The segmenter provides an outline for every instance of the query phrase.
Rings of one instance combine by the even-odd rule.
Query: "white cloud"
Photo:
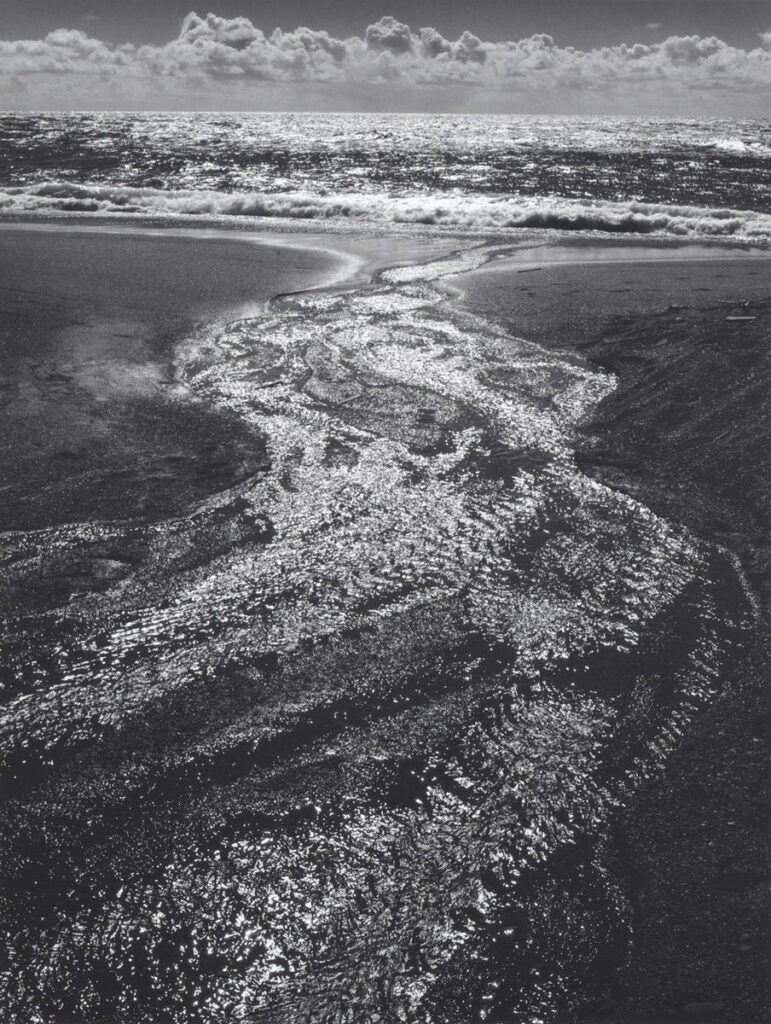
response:
[[[644,26],[646,30],[652,31],[656,31],[662,27],[662,23],[658,22],[649,22]]]
[[[111,45],[77,30],[59,29],[38,40],[0,41],[0,101],[5,106],[94,105],[94,79],[101,83],[98,102],[102,107],[167,102],[172,105],[269,106],[308,105],[375,108],[522,109],[611,109],[639,111],[647,106],[694,107],[696,113],[724,112],[740,95],[752,98],[758,110],[771,99],[771,32],[763,35],[757,48],[745,51],[714,37],[674,36],[653,44],[629,44],[585,50],[559,46],[551,36],[540,34],[516,41],[484,42],[468,31],[451,41],[429,26],[416,30],[388,16],[369,26],[362,37],[336,38],[326,32],[303,27],[266,35],[247,18],[200,17],[192,12],[185,18],[177,37],[162,45]]]
[[[395,54],[405,54],[414,52],[414,37],[409,27],[397,21],[392,17],[386,16],[376,23],[368,26],[364,37],[367,48],[376,52],[385,50]]]

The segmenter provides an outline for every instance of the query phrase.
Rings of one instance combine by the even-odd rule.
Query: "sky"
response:
[[[526,113],[604,113],[763,116],[771,109],[771,0],[478,0],[474,3],[437,0],[210,0],[214,9],[191,10],[189,0],[2,0],[0,15],[0,108],[9,109],[435,110]]]

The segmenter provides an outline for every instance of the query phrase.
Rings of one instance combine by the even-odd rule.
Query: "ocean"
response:
[[[576,349],[570,311],[604,325],[603,310],[589,308],[603,275],[558,279],[541,263],[545,246],[597,246],[616,233],[674,261],[681,243],[717,245],[721,277],[736,286],[735,261],[771,242],[770,126],[756,122],[328,115],[37,114],[0,116],[0,205],[16,306],[5,309],[4,421],[15,430],[5,461],[32,467],[2,480],[18,511],[0,535],[3,582],[0,840],[6,849],[1,886],[3,1019],[33,1024],[58,1022],[356,1024],[554,1023],[576,999],[605,999],[631,950],[635,912],[617,829],[625,808],[677,750],[695,717],[714,702],[756,619],[756,600],[734,553],[584,469],[576,453],[581,433],[619,384],[615,374]],[[379,238],[377,267],[366,280],[343,277],[310,260],[256,309],[244,311],[246,273],[277,273],[283,231],[327,232],[359,268],[373,259],[367,236]],[[68,280],[79,301],[64,330],[59,293],[46,305],[46,345],[19,344],[15,318],[42,316],[31,282],[43,257],[48,281]],[[276,233],[242,242],[230,272],[214,242],[185,245],[184,230],[197,225],[264,230]],[[676,299],[692,285],[667,282],[665,316],[649,329],[661,343],[686,330]],[[623,293],[651,281],[627,253],[605,307],[623,309]],[[230,286],[240,309],[214,317],[207,266]],[[175,289],[173,332],[140,310]],[[509,282],[473,292],[469,280],[508,265]],[[195,291],[206,315],[181,316],[178,297]],[[703,271],[683,258],[677,272],[701,287]],[[563,309],[559,337],[536,307]],[[743,308],[727,307],[740,354]],[[38,222],[22,247],[13,240],[25,216]],[[535,328],[517,320],[519,289]],[[110,280],[121,259],[138,267]],[[89,313],[89,279],[101,308]],[[677,446],[682,417],[667,434]]]
[[[767,121],[613,118],[342,114],[0,114],[0,210],[13,214],[78,213],[316,221],[359,227],[426,226],[466,232],[503,231],[526,227],[586,231],[645,233],[767,244],[771,234],[771,128]]]

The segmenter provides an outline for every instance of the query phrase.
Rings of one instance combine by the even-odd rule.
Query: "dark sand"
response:
[[[551,346],[572,348],[619,377],[619,387],[598,406],[579,438],[577,456],[582,470],[737,555],[760,610],[756,630],[723,681],[723,695],[698,717],[662,775],[642,788],[620,823],[615,844],[632,910],[632,957],[601,996],[590,994],[568,1019],[572,1021],[650,1024],[666,1021],[761,1023],[768,1011],[767,825],[771,650],[771,262],[733,258],[724,260],[551,265],[530,271],[510,264],[461,278],[468,307],[503,320],[510,329]]]
[[[669,520],[684,523],[693,533],[732,552],[739,560],[758,607],[757,628],[723,678],[723,694],[697,718],[660,779],[641,789],[620,825],[618,839],[634,911],[634,943],[630,965],[620,974],[618,1000],[634,1020],[640,1014],[687,1012],[685,1020],[763,1022],[769,1006],[767,898],[769,835],[767,827],[771,648],[771,297],[727,305],[712,305],[637,317],[617,317],[580,348],[589,358],[619,375],[619,387],[600,406],[586,427],[577,452],[581,469],[612,487],[631,494]],[[752,278],[748,289],[737,286],[735,297],[755,293]],[[619,1021],[612,1012],[603,1019]]]
[[[650,251],[645,257],[617,249],[608,249],[608,260],[600,262],[595,249],[586,249],[584,262],[581,249],[563,248],[539,253],[520,254],[518,261],[505,260],[470,274],[454,278],[451,283],[465,293],[464,303],[471,309],[501,320],[516,334],[557,347],[569,347],[594,336],[606,319],[615,315],[642,315],[676,306],[700,308],[767,297],[771,288],[771,259],[740,254],[722,257],[717,252],[704,249],[701,258],[695,258],[696,246],[683,250],[681,257],[674,259],[671,250]]]
[[[250,315],[275,293],[327,285],[352,271],[351,257],[299,246],[259,245],[235,234],[229,239],[157,231],[44,230],[38,227],[32,230],[0,229],[0,496],[0,529],[26,529],[73,520],[159,516],[183,508],[190,500],[221,489],[265,464],[263,446],[237,422],[188,400],[175,383],[171,358],[175,342],[214,321]]]
[[[407,263],[453,249],[446,241],[347,237],[331,239],[317,234],[282,236],[209,230],[30,225],[4,225],[0,234],[0,530],[36,528],[70,521],[158,517],[180,511],[191,501],[216,492],[266,467],[262,442],[231,417],[194,403],[175,380],[172,359],[176,342],[215,323],[254,315],[275,295],[365,278],[386,264]]]

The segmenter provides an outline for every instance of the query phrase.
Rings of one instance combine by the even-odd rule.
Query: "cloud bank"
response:
[[[550,35],[540,34],[516,41],[485,42],[468,30],[452,41],[430,26],[416,30],[388,16],[368,26],[362,36],[339,39],[322,30],[303,28],[266,34],[246,17],[229,18],[191,13],[184,18],[177,37],[162,45],[110,44],[73,29],[59,29],[38,40],[0,41],[0,102],[5,107],[63,106],[108,108],[151,105],[193,106],[266,109],[302,106],[306,109],[480,109],[521,111],[610,109],[626,112],[662,112],[693,107],[695,113],[763,112],[771,99],[771,32],[763,34],[754,49],[736,48],[715,37],[673,36],[656,43],[635,42],[590,50],[559,46]]]

